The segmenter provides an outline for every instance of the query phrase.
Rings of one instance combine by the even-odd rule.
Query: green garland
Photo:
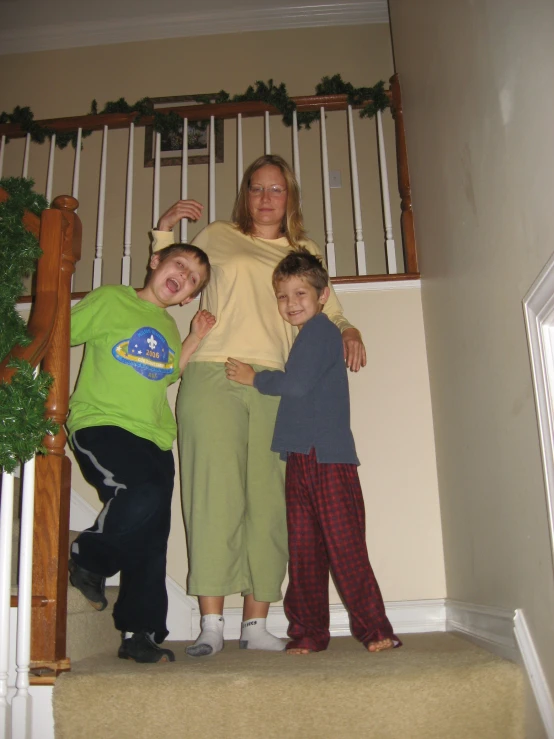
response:
[[[280,111],[284,125],[291,126],[296,105],[293,99],[289,96],[284,82],[276,86],[271,78],[267,83],[258,80],[254,86],[249,86],[244,94],[231,96],[223,89],[214,97],[200,95],[197,99],[205,104],[231,102],[262,101],[271,105]],[[361,117],[373,117],[377,111],[386,109],[390,104],[383,81],[379,81],[374,87],[365,87],[355,88],[352,84],[343,81],[339,73],[331,77],[324,77],[316,87],[316,95],[346,94],[350,105],[361,105],[368,100],[372,100],[360,112]],[[141,117],[154,116],[153,129],[161,134],[178,133],[182,124],[182,118],[175,112],[163,113],[155,112],[151,98],[145,97],[132,104],[127,103],[124,98],[109,102],[99,112],[97,101],[92,101],[90,115],[114,113],[138,113],[138,121]],[[56,132],[52,128],[40,126],[34,119],[34,115],[29,107],[16,106],[11,114],[3,111],[0,115],[0,124],[10,123],[19,125],[24,132],[30,134],[32,142],[42,143]],[[298,112],[297,117],[298,127],[309,129],[312,123],[320,118],[320,112]],[[56,146],[63,150],[70,142],[75,148],[78,133],[74,132],[56,133]],[[93,131],[82,130],[82,138],[89,136]]]
[[[10,194],[10,198],[0,205],[0,315],[2,319],[2,331],[0,337],[0,360],[4,359],[11,349],[17,344],[28,345],[32,340],[27,332],[26,325],[16,309],[16,303],[23,290],[23,277],[31,274],[41,253],[37,238],[24,228],[22,221],[24,211],[28,210],[38,216],[47,205],[46,199],[32,190],[34,181],[21,178],[8,178],[0,180],[0,186]],[[20,460],[27,461],[36,452],[46,452],[41,443],[44,435],[57,433],[59,427],[50,419],[45,418],[44,406],[52,380],[51,376],[41,371],[35,379],[33,369],[28,362],[21,360],[12,360],[9,365],[18,368],[10,383],[0,383],[0,465],[6,472],[13,472]]]

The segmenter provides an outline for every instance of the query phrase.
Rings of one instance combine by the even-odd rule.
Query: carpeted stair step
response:
[[[72,663],[100,653],[117,651],[121,639],[120,633],[115,630],[112,616],[114,604],[117,598],[119,588],[114,586],[106,587],[106,597],[108,601],[108,607],[103,611],[96,611],[76,588],[68,584],[67,638],[67,653]]]
[[[54,691],[56,739],[100,737],[124,739],[161,738],[167,739],[229,737],[236,739],[301,739],[343,739],[523,739],[523,678],[518,666],[495,656],[450,633],[403,635],[404,648],[370,655],[352,638],[334,638],[327,652],[300,656],[237,649],[239,642],[226,642],[224,651],[212,657],[196,659],[184,655],[184,643],[167,642],[177,655],[174,663],[151,665],[138,664],[118,659],[115,651],[73,663],[71,672],[58,677]]]

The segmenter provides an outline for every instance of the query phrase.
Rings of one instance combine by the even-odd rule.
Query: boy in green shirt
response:
[[[95,487],[104,506],[93,526],[80,534],[71,547],[70,580],[98,611],[108,606],[104,592],[105,578],[120,572],[120,589],[113,615],[116,628],[123,633],[118,657],[139,662],[165,662],[175,660],[172,651],[158,646],[167,636],[166,550],[170,527],[170,510],[174,476],[172,447],[177,427],[167,400],[167,387],[179,378],[189,359],[216,321],[208,311],[198,311],[191,322],[191,331],[182,344],[177,326],[166,308],[191,302],[208,282],[210,275],[209,257],[199,248],[186,244],[175,244],[151,256],[144,288],[138,291],[126,286],[104,286],[94,290],[71,310],[71,345],[86,344],[78,383],[70,401],[68,425],[70,441],[85,480]]]

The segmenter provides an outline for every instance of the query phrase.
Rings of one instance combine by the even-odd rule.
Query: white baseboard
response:
[[[548,739],[554,739],[554,702],[536,649],[523,611],[517,608],[514,618],[514,631],[521,658],[525,667],[529,680]]]
[[[518,652],[513,630],[514,611],[507,609],[479,605],[448,599],[446,599],[446,630],[460,633],[492,652],[500,656],[517,662]]]
[[[398,601],[385,603],[386,611],[395,631],[399,634],[412,633],[420,633],[445,630],[445,604],[443,598],[434,600]],[[342,604],[330,604],[330,626],[331,636],[347,636],[351,635],[348,613]],[[282,605],[270,606],[267,625],[270,632],[281,638],[287,637],[288,624]],[[242,608],[225,608],[225,639],[238,639],[240,635],[242,616]],[[187,638],[195,638],[199,633],[199,610],[192,614],[192,636]],[[176,636],[172,630],[170,639],[179,640],[183,637]]]

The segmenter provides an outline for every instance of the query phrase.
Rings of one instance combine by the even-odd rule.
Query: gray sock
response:
[[[186,654],[194,657],[207,656],[212,655],[222,650],[224,642],[223,638],[224,618],[219,614],[207,614],[201,618],[201,632],[194,644],[185,648]]]
[[[266,624],[266,618],[255,618],[242,622],[241,633],[239,645],[239,649],[253,649],[269,651],[281,651],[285,650],[285,642],[271,634],[267,631]]]

